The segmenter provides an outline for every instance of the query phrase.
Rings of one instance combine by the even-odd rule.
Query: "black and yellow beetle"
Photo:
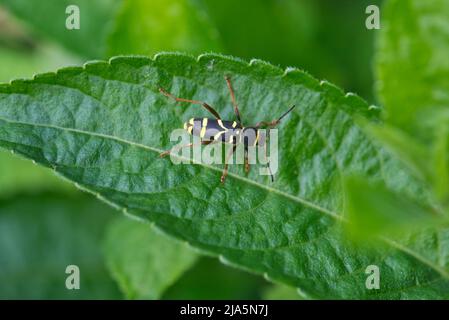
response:
[[[237,144],[243,143],[245,152],[244,165],[245,163],[245,171],[249,172],[248,150],[249,146],[254,146],[265,147],[267,138],[264,133],[260,129],[264,127],[274,128],[287,114],[293,110],[294,105],[277,119],[270,122],[263,121],[251,126],[246,127],[242,125],[240,114],[236,101],[234,92],[231,83],[230,78],[226,76],[225,78],[231,97],[236,117],[236,121],[232,121],[222,120],[217,111],[208,104],[202,101],[179,98],[169,93],[162,88],[158,88],[162,94],[179,102],[187,102],[193,104],[201,105],[212,114],[214,115],[215,119],[207,118],[192,118],[184,124],[184,128],[190,135],[201,137],[201,144],[205,145],[218,142],[233,144],[233,147],[227,156],[223,172],[221,178],[221,182],[224,183],[228,172],[228,165],[229,159],[233,154],[237,148]],[[169,155],[175,149],[171,149],[160,154],[161,158]],[[186,147],[191,147],[194,143],[190,143],[186,145],[178,147],[176,150]],[[267,166],[270,171],[269,162]],[[272,182],[274,180],[271,173]]]

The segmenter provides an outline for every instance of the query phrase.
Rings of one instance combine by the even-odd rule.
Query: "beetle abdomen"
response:
[[[241,132],[242,126],[235,121],[227,121],[214,119],[204,118],[192,118],[184,124],[184,129],[186,129],[191,135],[200,137],[204,141],[214,141],[219,140],[226,143],[231,143],[236,144],[238,141],[238,137]]]

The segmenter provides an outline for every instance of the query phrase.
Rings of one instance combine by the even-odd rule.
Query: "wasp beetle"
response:
[[[206,145],[218,142],[233,144],[233,147],[228,154],[226,159],[224,169],[221,178],[223,184],[228,173],[228,163],[230,158],[234,153],[238,144],[243,143],[245,152],[244,163],[246,172],[249,172],[248,149],[251,146],[266,147],[266,142],[267,138],[263,130],[259,130],[263,127],[274,128],[287,114],[293,110],[294,105],[278,118],[270,122],[263,121],[251,126],[243,126],[239,110],[236,101],[230,78],[226,76],[225,79],[230,93],[236,119],[235,121],[231,121],[223,120],[215,109],[205,102],[181,98],[175,96],[169,93],[162,88],[158,88],[162,94],[178,102],[186,102],[203,106],[208,111],[215,117],[214,119],[208,118],[192,118],[184,124],[184,129],[191,135],[196,136],[201,138],[201,144]],[[165,157],[174,151],[174,148],[160,154],[161,157]],[[177,150],[187,147],[191,147],[194,143],[190,143],[179,147],[175,150]],[[272,181],[274,181],[273,176],[271,172],[269,163],[267,163],[267,167],[270,171]]]

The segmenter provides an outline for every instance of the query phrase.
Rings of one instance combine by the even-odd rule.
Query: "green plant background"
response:
[[[374,185],[368,176],[348,177],[346,187],[349,191],[348,212],[356,234],[378,232],[387,222],[395,228],[411,214],[427,222],[427,211],[447,212],[447,183],[442,182],[447,173],[447,135],[442,120],[436,127],[431,116],[425,126],[414,118],[415,110],[428,110],[437,105],[437,119],[447,118],[446,70],[447,33],[432,31],[449,29],[445,23],[449,8],[443,2],[435,0],[426,6],[411,0],[398,1],[310,0],[150,0],[104,0],[98,1],[76,0],[0,0],[0,82],[31,77],[35,74],[96,59],[106,59],[114,55],[137,54],[152,56],[160,51],[179,51],[196,55],[206,52],[219,52],[247,59],[258,58],[283,67],[296,66],[321,79],[326,79],[347,91],[356,92],[371,104],[386,106],[385,128],[367,123],[367,130],[409,166],[430,192],[420,192],[410,187],[405,191],[390,184]],[[166,299],[301,299],[305,296],[291,287],[273,283],[257,275],[230,266],[162,233],[150,224],[125,217],[118,211],[87,195],[53,173],[6,151],[0,151],[0,298],[76,299],[89,298]],[[76,263],[81,269],[82,284],[80,291],[65,290],[65,266]],[[382,5],[381,19],[382,31],[365,29],[365,8],[371,4]],[[449,285],[443,281],[437,288],[405,294],[386,294],[387,298],[443,297]],[[81,30],[65,30],[65,7],[76,3],[81,9]],[[445,269],[445,230],[437,233],[442,245],[439,268]],[[420,272],[407,282],[418,282],[426,271]],[[432,97],[421,87],[426,85],[434,89]],[[395,180],[396,185],[409,181],[400,177]],[[435,166],[426,163],[429,153]],[[412,76],[417,68],[422,78]],[[429,127],[436,128],[434,134],[429,134]],[[406,100],[412,94],[413,105]],[[426,59],[433,59],[429,69]],[[427,14],[420,20],[420,11]],[[408,147],[416,144],[418,150]]]

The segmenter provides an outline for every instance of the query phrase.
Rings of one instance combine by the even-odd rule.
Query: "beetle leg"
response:
[[[245,149],[244,157],[244,161],[245,171],[247,173],[249,173],[250,169],[250,166],[248,156],[248,151],[249,150]]]
[[[241,123],[241,118],[237,103],[236,102],[234,91],[232,87],[230,78],[227,76],[225,76],[225,79],[227,83],[228,88],[230,92],[232,102],[234,107],[234,111],[238,122]]]
[[[159,87],[159,91],[164,95],[168,97],[173,99],[178,102],[187,102],[193,104],[201,105],[212,114],[214,115],[216,119],[221,119],[221,118],[218,112],[208,104],[204,102],[196,100],[192,100],[181,98],[179,98],[169,93],[163,89]]]
[[[270,122],[263,121],[259,122],[254,126],[253,127],[257,129],[258,129],[264,126],[269,127],[275,127],[279,122],[279,120],[274,120]]]
[[[237,147],[235,144],[227,156],[225,163],[225,165],[221,178],[221,183],[224,183],[226,178],[228,174],[228,163],[230,158],[231,158]]]

